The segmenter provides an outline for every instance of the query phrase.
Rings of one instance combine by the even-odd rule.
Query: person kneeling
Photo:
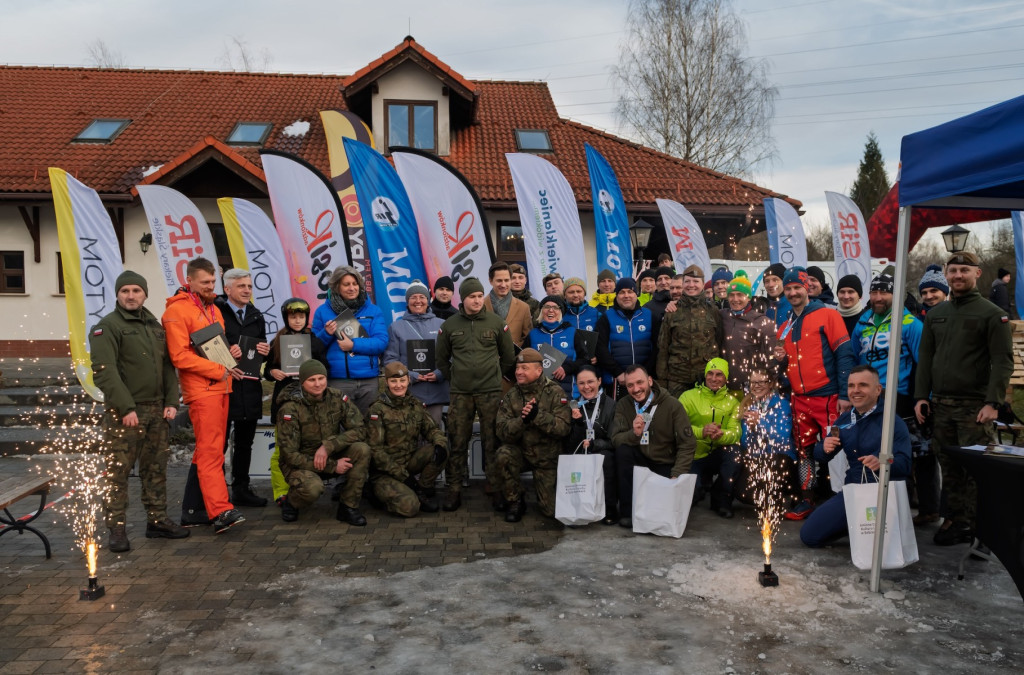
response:
[[[524,494],[520,473],[531,468],[540,511],[547,517],[554,517],[558,458],[565,438],[570,433],[571,413],[565,393],[557,383],[543,376],[543,356],[536,350],[527,347],[516,357],[515,376],[517,384],[504,395],[499,406],[496,425],[498,438],[503,442],[495,454],[508,506],[505,519],[508,523],[520,521],[526,509]]]
[[[347,479],[341,491],[337,515],[338,520],[357,526],[365,526],[366,520],[358,508],[369,467],[370,449],[363,440],[363,419],[357,407],[343,393],[327,387],[327,370],[321,362],[310,359],[299,368],[299,382],[289,385],[281,394],[277,433],[280,469],[289,486],[288,492],[282,500],[282,520],[293,523],[298,517],[298,509],[312,505],[324,491],[323,479],[344,474]]]
[[[851,370],[848,380],[848,396],[853,408],[840,416],[829,436],[816,444],[813,454],[818,461],[828,462],[840,452],[845,452],[850,465],[843,484],[860,483],[865,472],[867,482],[876,482],[875,472],[880,466],[879,457],[882,439],[883,411],[882,389],[877,371],[870,365],[859,365]],[[807,519],[800,532],[801,539],[806,546],[823,547],[847,534],[847,522],[843,493],[840,492],[818,507]],[[911,466],[911,446],[908,428],[900,417],[894,419],[893,463],[891,473],[891,480],[904,480],[909,474]],[[838,435],[834,432],[838,426]]]
[[[431,513],[438,511],[434,484],[447,459],[448,451],[446,437],[438,428],[421,401],[408,393],[410,381],[406,367],[399,362],[390,362],[383,371],[388,389],[368,409],[367,436],[372,455],[371,486],[375,497],[381,501],[389,512],[406,517],[415,516],[420,510]],[[421,439],[427,440],[429,444],[420,445]]]

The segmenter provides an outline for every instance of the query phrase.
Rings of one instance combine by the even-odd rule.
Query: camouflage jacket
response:
[[[656,376],[661,384],[676,397],[685,388],[693,386],[694,382],[702,380],[706,363],[711,359],[720,356],[723,339],[723,324],[719,310],[702,296],[692,297],[683,295],[677,303],[676,311],[665,314],[659,333],[658,344]]]
[[[560,454],[564,438],[568,436],[571,426],[571,412],[566,394],[557,383],[543,376],[535,382],[525,386],[517,385],[508,391],[500,402],[496,423],[497,435],[502,442],[522,446],[528,456],[555,456]],[[522,410],[527,402],[536,397],[538,412],[530,422],[523,422]]]
[[[362,416],[358,408],[343,393],[331,388],[325,389],[322,400],[315,400],[306,394],[296,381],[283,390],[278,399],[281,403],[277,424],[277,442],[280,455],[280,466],[286,479],[293,470],[317,471],[313,463],[315,452],[323,443],[330,459],[339,459],[350,444],[364,440],[365,429]],[[329,460],[326,467],[321,473],[334,473],[335,464]]]
[[[411,395],[395,397],[383,392],[379,399],[369,406],[366,426],[367,432],[366,437],[372,453],[372,474],[387,474],[403,482],[408,476],[407,463],[419,447],[422,438],[436,446],[447,446],[447,440],[419,400]]]

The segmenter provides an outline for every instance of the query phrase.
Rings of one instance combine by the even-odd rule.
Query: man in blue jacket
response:
[[[850,371],[847,390],[849,400],[853,407],[839,417],[836,423],[839,429],[838,437],[831,434],[815,445],[814,456],[818,461],[827,462],[840,452],[845,452],[849,463],[844,484],[860,483],[866,468],[866,482],[877,482],[874,474],[880,467],[879,456],[882,442],[883,402],[880,398],[882,389],[877,371],[871,365],[857,365]],[[819,506],[810,514],[800,532],[801,539],[806,546],[822,547],[847,534],[847,522],[843,493],[841,492]],[[890,475],[892,480],[904,480],[909,476],[911,468],[911,446],[908,428],[900,418],[896,416],[892,451],[893,461]]]

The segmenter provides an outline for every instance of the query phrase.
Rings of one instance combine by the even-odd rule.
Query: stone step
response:
[[[46,359],[30,360],[4,359],[0,365],[0,383],[4,388],[21,387],[78,386],[79,382],[69,360],[65,361],[61,359]]]
[[[68,386],[41,386],[9,387],[0,389],[0,406],[47,406],[66,405],[78,403],[88,404],[93,401],[79,384]]]
[[[62,425],[79,424],[95,425],[101,421],[102,407],[85,405],[51,406],[10,406],[0,405],[0,427],[32,427],[51,428]]]
[[[0,429],[0,457],[23,455],[29,456],[39,454],[49,445],[58,444],[63,444],[72,446],[76,452],[91,452],[99,449],[99,437],[92,429],[85,427],[55,428],[39,428],[21,427]]]

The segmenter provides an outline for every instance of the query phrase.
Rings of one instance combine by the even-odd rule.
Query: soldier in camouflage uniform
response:
[[[517,385],[506,393],[499,407],[497,421],[497,433],[502,442],[496,457],[508,506],[505,518],[506,522],[519,522],[526,510],[524,492],[520,476],[523,470],[532,469],[539,510],[547,517],[554,517],[558,457],[571,427],[571,412],[566,394],[558,384],[543,376],[542,355],[532,348],[526,348],[518,355],[515,370]]]
[[[277,439],[280,469],[290,489],[282,499],[282,520],[292,522],[298,518],[298,509],[312,505],[324,491],[324,478],[342,475],[347,479],[340,493],[337,519],[355,526],[365,526],[366,520],[358,508],[369,470],[370,450],[364,440],[365,429],[362,416],[355,404],[344,394],[327,386],[327,370],[320,361],[310,360],[300,366],[298,381],[281,392],[277,426]]]
[[[129,472],[138,460],[142,486],[141,499],[147,510],[146,538],[185,538],[190,532],[168,519],[166,509],[166,468],[169,454],[168,441],[168,421],[175,417],[179,398],[177,376],[168,356],[165,333],[160,323],[143,305],[148,295],[148,286],[145,278],[134,272],[126,271],[117,277],[115,285],[117,307],[94,326],[90,334],[90,346],[94,383],[103,392],[106,408],[103,423],[106,444],[108,448],[107,465],[109,490],[106,500],[106,523],[111,532],[108,546],[113,553],[131,550],[125,526],[128,501],[127,486]]]
[[[488,482],[493,486],[501,485],[494,458],[496,448],[495,421],[502,392],[502,375],[512,369],[514,361],[513,344],[504,320],[485,308],[483,286],[476,277],[467,277],[461,282],[459,290],[462,302],[459,313],[446,320],[439,331],[436,348],[437,367],[449,383],[451,394],[447,424],[451,450],[446,468],[447,492],[443,505],[445,511],[454,511],[460,507],[462,482],[468,478],[468,450],[474,416],[478,414]],[[495,508],[504,510],[504,499],[496,492]]]
[[[724,337],[722,318],[717,307],[703,295],[703,271],[697,265],[690,265],[683,273],[683,295],[676,303],[676,310],[665,314],[658,337],[657,370],[658,384],[676,398],[703,379],[705,363],[720,355]]]
[[[409,393],[409,380],[407,368],[401,362],[391,362],[383,369],[387,390],[368,409],[367,438],[372,454],[370,480],[374,495],[383,502],[388,511],[406,517],[415,516],[418,511],[435,512],[439,509],[434,494],[434,483],[443,468],[448,455],[447,440],[427,411],[421,401]],[[421,445],[423,438],[430,443]]]

